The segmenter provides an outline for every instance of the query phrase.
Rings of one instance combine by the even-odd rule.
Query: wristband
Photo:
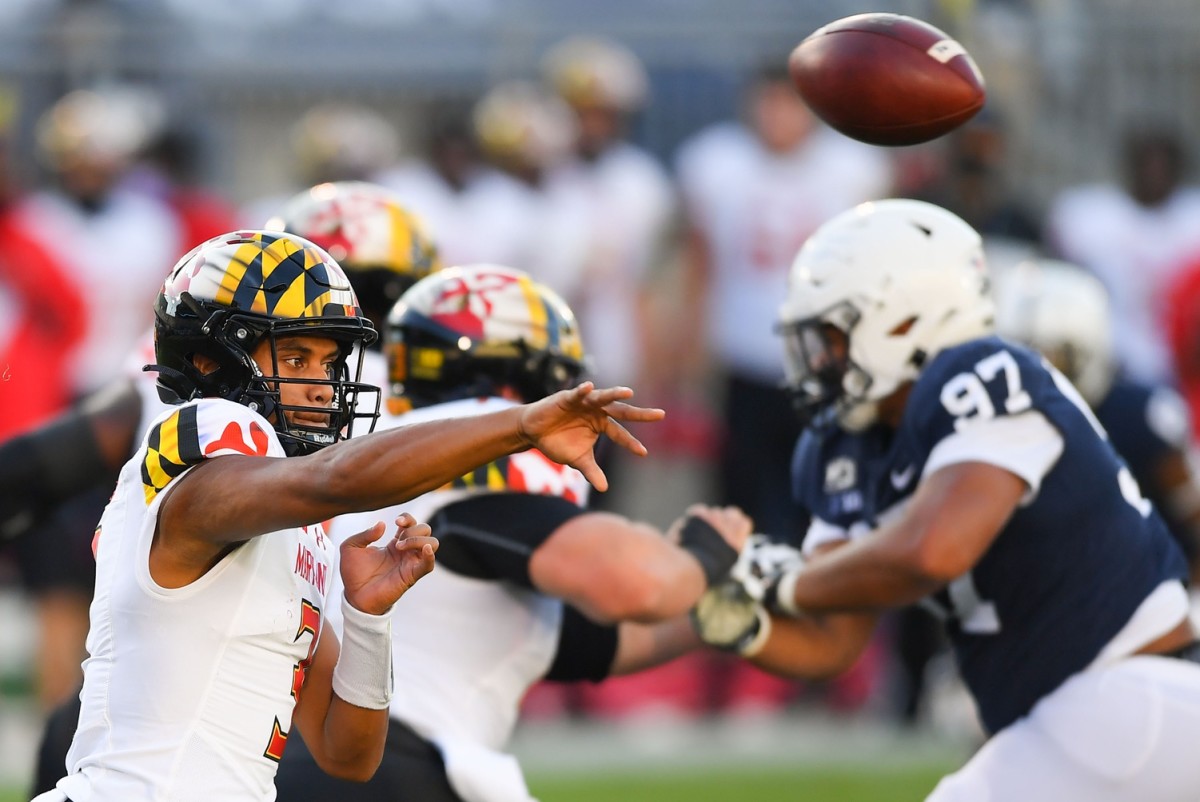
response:
[[[802,566],[786,571],[779,579],[770,595],[770,601],[769,606],[773,609],[792,617],[801,617],[804,613],[795,601],[795,586],[803,570]]]
[[[700,564],[705,576],[707,586],[711,587],[723,580],[738,560],[738,551],[727,542],[716,529],[702,519],[689,515],[680,531],[680,547],[691,554]]]
[[[360,611],[343,598],[341,608],[344,621],[340,656],[333,671],[332,686],[335,693],[345,701],[358,707],[377,710],[389,708],[393,690],[391,614],[373,615]]]

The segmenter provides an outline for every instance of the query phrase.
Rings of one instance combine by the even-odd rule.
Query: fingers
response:
[[[431,558],[439,546],[438,538],[430,536],[417,536],[415,537],[397,537],[392,541],[391,545],[397,552],[420,551],[424,552],[428,547],[428,552]]]
[[[639,456],[645,456],[648,452],[645,446],[625,428],[621,424],[610,418],[606,423],[604,433],[616,444]]]
[[[605,411],[610,417],[623,421],[638,422],[651,422],[662,420],[666,415],[665,410],[658,408],[641,407],[617,401],[613,401],[603,406]]]
[[[342,548],[364,548],[379,539],[386,530],[383,521],[374,524],[368,529],[348,537],[342,544]]]
[[[434,569],[436,562],[434,556],[439,544],[437,539],[432,537],[409,537],[394,539],[390,545],[398,555],[415,552],[419,559],[415,563],[409,560],[406,568],[408,572],[406,583],[410,586],[422,577],[428,574]]]
[[[572,466],[581,472],[587,481],[599,492],[605,492],[608,488],[608,484],[606,476],[596,462],[592,452],[588,451],[581,457],[573,462]]]
[[[411,515],[404,513],[395,520],[397,528],[395,538],[408,537],[426,537],[432,534],[431,527],[426,523],[417,523]]]

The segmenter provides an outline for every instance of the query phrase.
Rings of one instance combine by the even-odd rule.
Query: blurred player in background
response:
[[[994,277],[998,333],[1038,350],[1073,383],[1096,414],[1114,448],[1122,456],[1145,496],[1152,501],[1190,562],[1192,581],[1200,580],[1200,481],[1194,472],[1191,451],[1193,433],[1188,409],[1182,398],[1170,386],[1139,383],[1119,373],[1113,350],[1112,322],[1107,291],[1099,280],[1075,265],[1053,260],[1040,260],[1021,264]]]
[[[404,508],[431,523],[440,541],[439,567],[406,602],[392,642],[397,680],[384,763],[368,785],[350,785],[324,775],[310,754],[289,748],[276,779],[281,800],[412,800],[416,802],[492,802],[531,798],[516,760],[504,752],[526,690],[539,679],[599,681],[661,663],[700,645],[684,615],[709,585],[725,577],[750,531],[750,520],[737,511],[694,506],[667,538],[655,528],[608,512],[587,512],[588,485],[578,470],[554,464],[537,451],[525,451],[488,464],[406,504]],[[490,265],[449,268],[415,285],[389,315],[386,336],[393,400],[413,411],[381,418],[381,429],[408,426],[425,421],[466,418],[540,399],[577,382],[585,366],[577,324],[569,307],[553,292],[521,271]],[[334,519],[330,533],[336,543],[369,519],[394,517],[388,510]]]
[[[762,531],[784,533],[799,523],[784,482],[798,425],[781,388],[781,348],[771,323],[786,285],[787,268],[798,247],[827,219],[849,207],[886,194],[891,180],[889,163],[882,150],[855,142],[821,125],[798,96],[785,69],[777,66],[761,72],[747,90],[747,123],[721,123],[700,132],[682,146],[677,157],[678,175],[690,228],[690,322],[707,328],[684,332],[691,350],[705,345],[724,380],[726,445],[722,458],[723,501],[745,508]]]
[[[123,362],[151,323],[153,298],[163,279],[163,268],[194,243],[183,243],[177,217],[168,205],[124,185],[128,170],[156,127],[155,109],[141,93],[127,86],[77,91],[62,97],[37,120],[36,141],[39,157],[54,178],[54,186],[29,195],[12,211],[18,227],[59,266],[84,304],[80,316],[84,335],[67,362],[63,376],[71,401],[80,401],[121,375]],[[54,514],[37,535],[17,545],[18,564],[23,584],[33,598],[39,620],[38,685],[43,706],[52,708],[77,688],[95,566],[87,545],[111,486],[54,509]]]
[[[297,179],[293,191],[255,199],[245,206],[242,212],[242,225],[254,229],[262,225],[262,221],[278,214],[297,187],[309,187],[323,183],[369,181],[372,175],[395,161],[399,148],[399,138],[393,125],[372,107],[360,103],[342,102],[315,103],[292,125],[288,141],[294,165],[289,172]]]
[[[1189,800],[1200,786],[1200,767],[1190,753],[1200,731],[1200,657],[1188,611],[1186,559],[1073,385],[1035,354],[991,335],[993,319],[979,235],[960,219],[937,206],[909,200],[887,200],[851,209],[820,228],[797,255],[780,315],[789,381],[798,408],[811,423],[797,447],[794,480],[797,495],[814,515],[804,546],[810,559],[771,578],[761,596],[779,615],[761,617],[732,642],[761,666],[797,677],[839,672],[866,642],[881,610],[924,600],[942,615],[961,671],[991,738],[964,768],[940,782],[930,800]],[[718,622],[717,604],[698,618],[701,627]]]
[[[1174,382],[1174,368],[1164,326],[1170,287],[1185,267],[1186,258],[1200,251],[1200,229],[1194,222],[1200,215],[1200,188],[1192,173],[1186,138],[1174,125],[1139,121],[1122,132],[1117,182],[1067,187],[1053,201],[1047,213],[1047,244],[1055,255],[1096,274],[1109,290],[1115,336],[1112,346],[1121,369],[1132,378],[1153,384]]]
[[[705,384],[704,392],[721,397],[718,475],[720,502],[740,506],[755,522],[757,530],[798,541],[804,531],[804,511],[793,502],[787,480],[793,445],[801,430],[782,385],[782,348],[771,327],[785,289],[788,266],[799,246],[827,219],[855,204],[888,194],[892,171],[885,150],[852,141],[820,123],[797,94],[781,58],[757,74],[746,89],[746,120],[714,124],[686,141],[677,154],[677,173],[688,224],[684,298],[685,312],[671,337],[673,362],[692,362],[681,370]],[[716,703],[777,704],[795,694],[795,684],[747,677],[745,667],[733,665],[728,671],[739,672],[718,680],[710,693]],[[878,662],[872,670],[867,660],[861,668],[878,676]],[[861,700],[865,694],[856,690],[851,697]],[[855,685],[869,688],[870,679]]]
[[[655,420],[662,412],[624,405],[628,389],[595,390],[587,383],[536,403],[462,420],[433,422],[341,443],[376,416],[363,412],[356,396],[379,391],[358,382],[364,346],[375,336],[343,272],[326,252],[306,240],[280,232],[238,232],[208,241],[182,258],[170,273],[156,303],[155,367],[165,393],[184,402],[155,421],[140,452],[127,463],[96,533],[97,581],[79,727],[68,756],[67,777],[39,799],[274,799],[274,773],[294,721],[324,770],[359,781],[370,777],[380,761],[392,688],[389,610],[398,597],[434,564],[428,529],[402,514],[394,539],[381,550],[367,547],[385,532],[382,521],[346,540],[341,549],[343,642],[322,627],[333,556],[321,522],[339,514],[402,501],[439,486],[479,464],[531,446],[574,465],[604,489],[591,449],[600,433],[638,451],[642,447],[616,420]]]
[[[155,373],[141,370],[154,362],[153,343],[148,336],[126,362],[125,374],[58,419],[23,436],[0,443],[0,527],[8,537],[17,538],[20,549],[39,550],[47,548],[31,530],[45,523],[57,508],[83,493],[97,488],[107,498],[121,468],[155,420],[169,407],[159,396]],[[360,182],[341,182],[316,186],[292,198],[280,214],[267,223],[269,229],[290,231],[335,251],[354,285],[363,287],[358,296],[365,315],[380,328],[393,301],[415,281],[439,267],[436,248],[419,223],[387,190]],[[35,792],[47,790],[59,776],[78,716],[79,700],[76,693],[52,714],[44,733],[34,780]],[[387,379],[381,354],[371,351],[364,355],[363,381],[381,387]],[[94,520],[77,546],[92,560],[89,548]],[[82,652],[86,630],[77,633],[71,653]],[[77,675],[80,657],[71,664]]]
[[[575,275],[544,276],[578,311],[582,333],[593,358],[595,375],[599,381],[641,382],[647,344],[661,341],[651,336],[645,290],[655,259],[662,259],[674,215],[673,191],[665,171],[651,155],[626,140],[629,118],[647,102],[647,79],[643,65],[631,51],[615,42],[592,38],[572,38],[555,45],[542,60],[543,78],[570,107],[575,117],[574,157],[558,170],[558,181],[569,182],[586,197],[588,223],[585,258]]]

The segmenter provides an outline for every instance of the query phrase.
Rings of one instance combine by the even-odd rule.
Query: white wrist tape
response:
[[[738,654],[748,658],[753,657],[759,653],[770,638],[771,628],[771,618],[767,611],[760,606],[757,610],[758,627],[753,637],[743,643],[738,645],[737,650]]]
[[[801,617],[803,612],[796,603],[795,596],[795,586],[803,570],[803,566],[788,571],[780,578],[776,588],[776,602],[780,610],[793,617]]]
[[[334,692],[346,702],[367,709],[387,709],[393,693],[391,614],[371,615],[360,611],[343,598],[341,608],[344,621],[340,655],[333,672],[332,685]]]

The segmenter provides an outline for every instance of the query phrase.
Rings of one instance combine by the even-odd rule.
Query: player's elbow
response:
[[[352,758],[333,759],[328,757],[318,762],[324,772],[334,778],[351,782],[364,783],[372,779],[378,769],[382,759],[382,752],[378,751],[371,754],[361,754]]]

